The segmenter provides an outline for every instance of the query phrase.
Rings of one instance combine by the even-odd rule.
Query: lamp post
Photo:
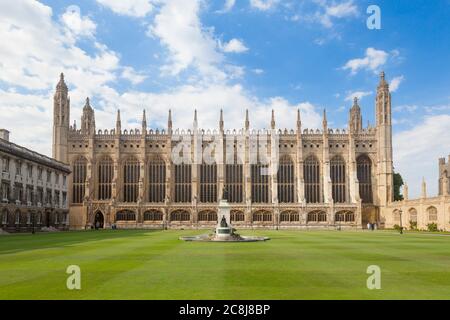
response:
[[[402,218],[402,209],[399,210],[400,220],[400,234],[403,234]]]

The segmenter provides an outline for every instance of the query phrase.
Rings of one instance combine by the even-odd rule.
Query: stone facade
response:
[[[144,110],[141,128],[123,130],[118,110],[115,128],[108,130],[97,130],[95,126],[95,113],[88,98],[83,109],[80,128],[70,124],[70,101],[63,74],[57,86],[54,100],[53,155],[56,159],[70,165],[72,172],[68,179],[68,196],[70,207],[70,227],[76,230],[94,226],[109,227],[113,224],[123,228],[190,228],[215,227],[218,202],[225,187],[230,195],[231,217],[234,226],[240,228],[360,228],[371,222],[382,223],[379,210],[392,202],[393,192],[391,97],[385,77],[382,72],[377,90],[375,105],[376,125],[363,127],[361,111],[356,98],[349,112],[349,129],[330,129],[324,111],[322,129],[303,128],[299,109],[295,129],[277,129],[273,110],[269,130],[255,130],[250,128],[250,117],[247,110],[242,128],[226,129],[221,110],[217,130],[210,131],[198,128],[196,111],[192,127],[186,130],[172,129],[172,115],[169,109],[167,129],[148,129]],[[205,161],[204,154],[214,154],[214,162]]]
[[[439,230],[450,231],[450,203],[449,180],[448,174],[449,170],[449,166],[444,157],[439,160],[439,195],[430,198],[427,194],[427,186],[425,180],[422,181],[421,195],[419,199],[409,199],[408,190],[408,186],[406,183],[403,188],[404,200],[391,203],[382,210],[382,216],[385,221],[385,226],[391,228],[396,225],[411,229],[411,227],[421,230],[428,230],[429,224],[436,224]]]
[[[52,227],[62,230],[67,230],[69,226],[69,216],[67,192],[68,181],[67,177],[70,173],[69,166],[50,158],[15,144],[9,141],[9,132],[4,129],[0,129],[0,163],[1,167],[0,204],[0,228],[8,232],[25,232],[38,231],[43,227]]]

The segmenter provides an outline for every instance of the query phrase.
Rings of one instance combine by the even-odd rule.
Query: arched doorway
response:
[[[94,228],[97,229],[104,228],[104,217],[102,213],[103,212],[98,211],[95,215],[94,224]]]

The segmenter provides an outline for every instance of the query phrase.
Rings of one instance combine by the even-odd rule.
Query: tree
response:
[[[403,195],[400,191],[400,189],[404,184],[401,174],[397,173],[394,173],[393,179],[394,187],[394,201],[400,201],[404,199]]]

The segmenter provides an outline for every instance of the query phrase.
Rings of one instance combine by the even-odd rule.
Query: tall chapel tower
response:
[[[385,79],[385,73],[381,71],[379,84],[377,88],[376,103],[376,128],[378,144],[377,174],[378,204],[383,207],[393,200],[393,166],[392,143],[391,102],[391,95],[389,90],[389,86]]]
[[[70,99],[68,96],[68,89],[66,84],[64,80],[64,75],[65,74],[61,73],[60,80],[57,85],[56,90],[54,97],[53,129],[53,133],[52,156],[57,160],[66,163],[68,162],[67,154],[68,152],[68,139],[70,115]]]

